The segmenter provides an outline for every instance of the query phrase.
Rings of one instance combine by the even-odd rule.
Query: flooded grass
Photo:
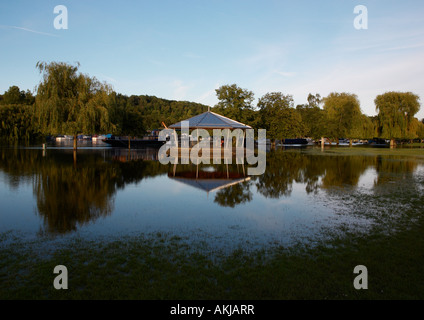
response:
[[[397,157],[412,156],[424,159],[424,148],[412,147],[401,147],[401,146],[393,148],[383,148],[363,147],[359,146],[349,147],[343,146],[341,147],[333,146],[331,147],[326,147],[322,149],[318,147],[304,149],[303,151],[309,154],[318,155],[343,155],[380,156],[395,156]],[[295,149],[288,150],[286,151],[293,152],[299,152]]]
[[[421,216],[416,222],[388,235],[381,232],[375,232],[365,237],[353,234],[333,235],[332,241],[323,241],[311,246],[303,244],[288,248],[275,246],[263,250],[247,251],[239,249],[227,254],[214,251],[209,255],[204,247],[198,248],[181,238],[166,234],[146,235],[111,241],[82,241],[75,239],[41,259],[33,248],[39,246],[37,242],[27,243],[19,241],[0,248],[0,299],[205,299],[424,299],[424,276],[422,272],[424,261],[424,221]],[[57,290],[53,288],[53,270],[56,265],[66,265],[69,273],[69,290]],[[356,265],[364,265],[368,268],[369,290],[356,290],[353,286],[354,275],[353,270]],[[2,238],[12,236],[3,234]]]

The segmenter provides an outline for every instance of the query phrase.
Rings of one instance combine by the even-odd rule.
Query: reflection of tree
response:
[[[15,189],[19,187],[20,183],[32,180],[30,179],[35,169],[37,164],[41,158],[41,154],[37,152],[31,152],[31,150],[22,149],[18,148],[10,149],[6,149],[0,148],[0,169],[6,173],[7,173],[6,177],[8,183],[10,187]]]
[[[34,190],[37,197],[37,203],[39,214],[43,217],[49,232],[54,233],[62,233],[76,230],[78,225],[83,225],[110,214],[113,209],[113,196],[118,188],[124,188],[127,183],[136,183],[147,177],[152,177],[167,172],[167,168],[163,166],[158,162],[148,161],[137,161],[105,163],[101,156],[80,154],[78,158],[78,166],[74,167],[69,156],[65,159],[62,155],[58,154],[46,160],[36,176]]]
[[[408,157],[408,160],[400,158],[386,158],[379,156],[376,159],[376,164],[377,178],[375,181],[375,185],[382,185],[389,182],[393,182],[394,176],[398,180],[400,180],[411,177],[416,169],[418,164],[417,159],[413,157]]]
[[[305,189],[307,193],[316,192],[322,188],[328,191],[333,187],[342,187],[346,185],[353,186],[357,185],[360,177],[366,170],[367,168],[375,163],[375,157],[353,156],[339,156],[307,155],[297,152],[290,152],[279,150],[267,154],[267,165],[265,173],[257,178],[256,185],[258,192],[269,198],[278,198],[282,196],[290,196],[292,192],[293,183],[301,183],[306,184]]]
[[[161,175],[168,173],[169,169],[169,166],[162,165],[159,161],[130,161],[126,162],[115,162],[114,165],[117,166],[118,173],[116,183],[119,188],[124,188],[126,184],[131,183],[137,183],[144,179]]]
[[[234,208],[237,205],[248,202],[252,201],[252,193],[249,189],[250,183],[248,182],[244,182],[237,184],[218,191],[215,197],[214,202],[222,206],[226,207],[230,207]]]
[[[353,156],[335,156],[331,157],[326,157],[326,167],[325,165],[326,170],[325,175],[322,180],[322,188],[327,189],[334,187],[357,186],[359,179],[363,173],[367,170],[367,168],[375,164],[375,157]]]
[[[99,164],[93,166],[75,167],[56,163],[56,165],[48,166],[43,167],[36,175],[34,187],[34,193],[36,194],[38,211],[43,218],[49,232],[54,233],[62,233],[76,230],[78,225],[82,225],[95,220],[100,217],[109,215],[112,211],[113,205],[111,198],[115,191],[114,181],[116,177],[114,171],[111,167]]]
[[[306,188],[305,189],[307,193],[317,193],[321,187],[321,183],[320,178],[325,175],[326,169],[326,161],[325,157],[319,156],[308,156],[307,159],[308,160],[306,166],[302,170],[300,174],[302,177],[302,182],[306,184]]]
[[[137,183],[147,178],[165,174],[174,176],[174,167],[170,165],[165,166],[156,161],[130,161],[126,162],[112,161],[105,162],[102,154],[79,152],[77,164],[74,165],[72,154],[59,151],[48,150],[45,158],[42,154],[42,150],[20,149],[0,149],[0,170],[5,172],[4,181],[14,188],[19,188],[21,183],[33,184],[34,193],[39,213],[44,221],[46,231],[52,233],[70,232],[87,223],[112,213],[114,195],[118,189],[124,188],[128,183]],[[413,157],[404,158],[373,156],[310,155],[295,151],[277,150],[267,154],[267,165],[265,173],[260,176],[251,176],[251,180],[227,186],[216,192],[214,202],[222,206],[232,207],[252,201],[253,197],[250,186],[254,183],[259,193],[268,198],[276,198],[292,195],[294,182],[304,184],[307,193],[314,192],[323,189],[330,194],[334,187],[356,186],[360,178],[369,167],[376,168],[377,176],[375,187],[391,182],[411,178],[419,162]],[[227,165],[213,165],[213,170],[208,172],[208,166],[178,165],[178,172],[190,173],[190,177],[221,179],[231,181],[246,177],[243,167],[235,164]],[[216,190],[218,184],[212,187]]]
[[[21,149],[0,149],[0,169],[6,173],[5,180],[12,188],[18,188],[21,182],[33,183],[34,194],[36,198],[39,215],[43,218],[48,233],[64,233],[76,230],[79,225],[83,225],[110,214],[113,209],[113,196],[118,188],[124,188],[127,183],[136,183],[147,177],[153,177],[167,172],[168,168],[155,161],[132,161],[124,163],[116,162],[105,162],[101,154],[93,153],[86,154],[81,151],[78,155],[78,161],[74,165],[72,153],[47,151],[47,156],[43,158],[41,150]]]
[[[299,153],[288,153],[281,151],[278,151],[267,154],[267,164],[265,173],[257,178],[256,185],[258,192],[269,198],[278,198],[282,196],[289,196],[292,191],[292,185],[294,181],[301,181],[302,177],[300,173],[301,168],[305,168],[306,164],[307,158]]]

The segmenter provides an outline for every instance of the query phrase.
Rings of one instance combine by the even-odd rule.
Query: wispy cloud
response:
[[[289,72],[279,71],[275,71],[273,72],[281,76],[286,77],[292,77],[296,75],[296,73],[294,72]]]
[[[190,88],[190,86],[188,85],[184,85],[182,81],[180,80],[175,80],[171,85],[171,86],[173,89],[173,98],[176,100],[182,100],[186,98],[187,92]]]
[[[53,37],[59,37],[61,36],[49,33],[39,31],[22,27],[17,26],[1,25],[0,24],[0,28],[9,29],[16,29],[20,30],[37,34]]]
[[[197,98],[197,101],[200,103],[214,105],[213,101],[217,99],[214,99],[216,95],[216,93],[215,89],[210,89],[212,90],[209,90],[200,95],[201,96]],[[217,88],[218,88],[219,85],[218,84],[214,86]]]
[[[107,81],[115,83],[117,83],[117,80],[113,78],[108,76],[101,73],[99,73],[99,77],[100,77],[106,80]]]

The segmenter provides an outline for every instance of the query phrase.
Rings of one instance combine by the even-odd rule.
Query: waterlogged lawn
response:
[[[16,240],[0,249],[0,299],[243,299],[424,299],[424,276],[422,270],[424,259],[424,224],[421,218],[403,230],[388,234],[376,233],[364,238],[349,234],[339,238],[335,235],[332,241],[308,245],[300,244],[291,248],[275,247],[264,250],[234,250],[231,254],[213,251],[204,246],[195,246],[185,239],[163,234],[154,234],[113,241],[83,241],[76,239],[66,243],[58,250],[50,251],[37,241],[29,243]],[[56,265],[65,265],[68,270],[68,290],[56,290],[53,286],[54,275],[53,270]],[[352,284],[356,276],[353,272],[356,265],[365,265],[368,271],[368,290],[356,290]],[[2,234],[2,240],[8,240],[11,234]]]

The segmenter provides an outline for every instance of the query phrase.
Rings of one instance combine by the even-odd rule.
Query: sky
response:
[[[218,102],[215,90],[225,84],[235,84],[254,93],[257,100],[268,92],[280,92],[293,96],[295,105],[306,103],[309,92],[324,97],[333,92],[349,92],[357,95],[364,113],[371,116],[376,114],[374,100],[377,95],[390,91],[414,92],[424,101],[424,0],[324,0],[320,1],[292,0],[151,0],[128,1],[69,0],[39,1],[0,1],[0,94],[15,84],[21,89],[35,91],[42,77],[35,66],[38,61],[80,63],[80,71],[110,84],[116,92],[128,95],[152,95],[166,99],[191,101],[213,106]],[[54,8],[61,4],[67,8],[67,29],[55,29],[55,23],[65,15],[63,11],[54,13]],[[354,7],[361,5],[367,9],[366,16],[364,11],[354,13]],[[367,22],[367,29],[355,28],[355,20],[363,26]],[[424,105],[416,116],[424,119]]]

